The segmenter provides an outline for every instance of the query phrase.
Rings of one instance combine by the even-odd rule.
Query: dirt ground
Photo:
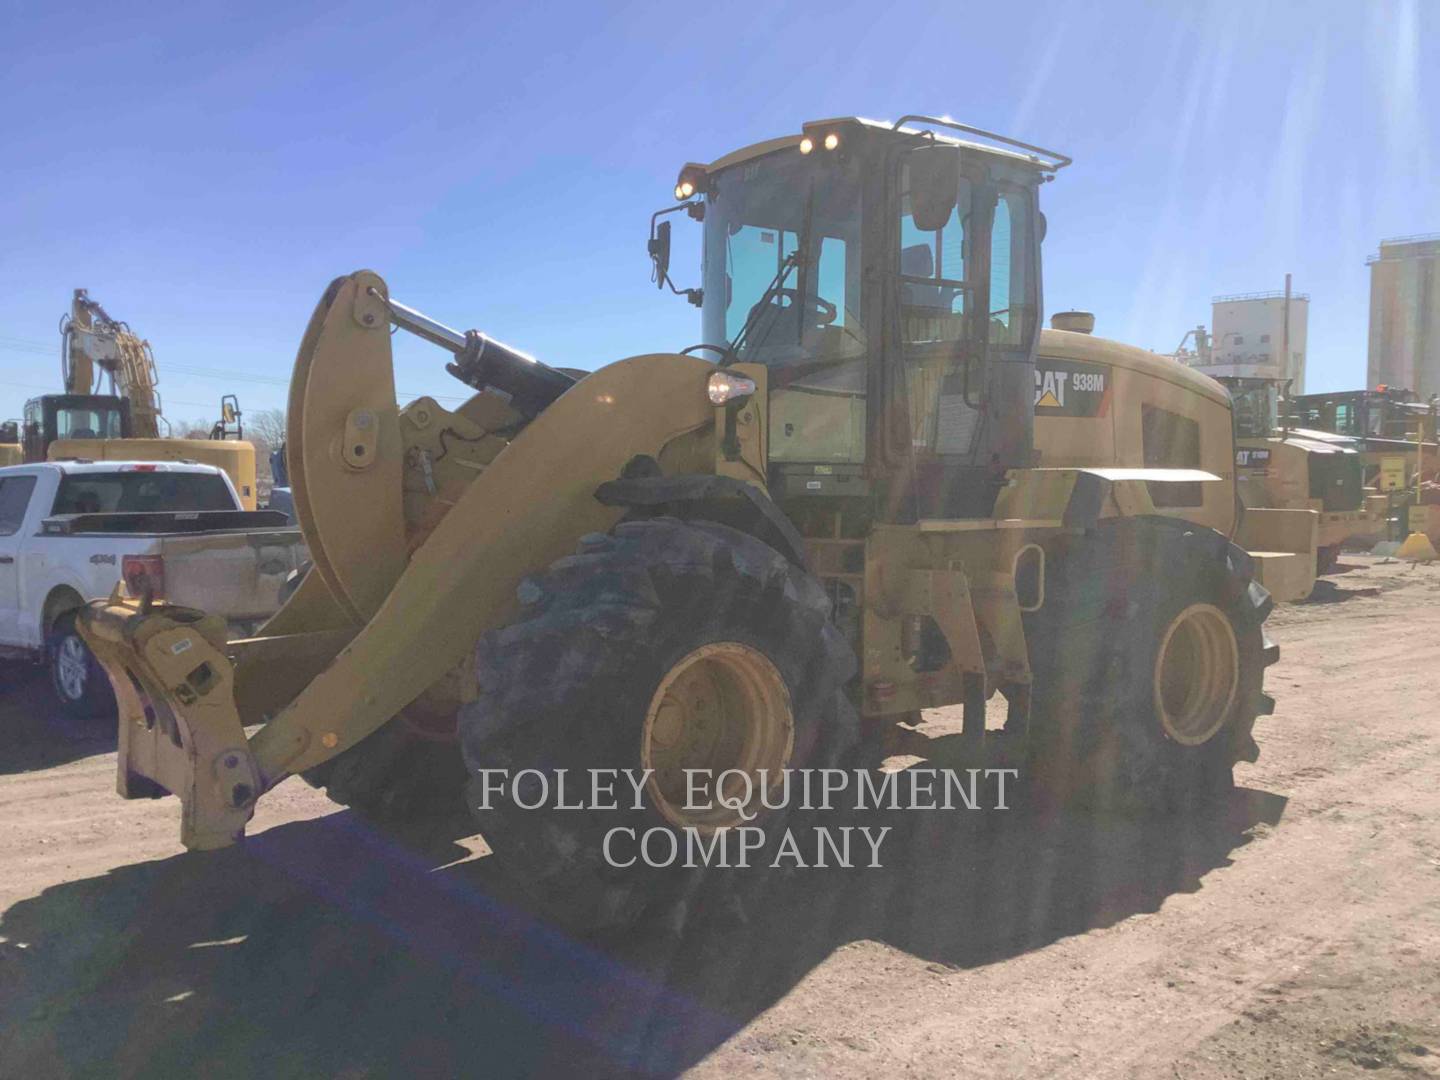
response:
[[[534,918],[466,844],[398,845],[291,779],[264,801],[247,843],[221,853],[185,854],[178,844],[177,801],[123,802],[113,794],[114,756],[105,739],[56,721],[40,680],[10,672],[0,719],[0,1076],[136,1075],[279,1076],[734,1074],[1095,1077],[1440,1076],[1440,570],[1348,556],[1308,603],[1277,608],[1268,625],[1283,654],[1266,681],[1278,708],[1257,726],[1261,761],[1238,768],[1235,797],[1206,821],[1139,824],[1078,814],[1043,820],[1017,812],[902,814],[882,868],[803,872],[772,884],[745,927],[721,917],[603,950],[576,943]]]

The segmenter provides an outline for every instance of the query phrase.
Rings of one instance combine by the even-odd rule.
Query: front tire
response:
[[[720,807],[686,806],[683,769],[738,769],[755,778],[762,769],[773,785],[779,770],[833,766],[858,739],[858,722],[843,689],[856,670],[853,652],[832,623],[827,593],[810,575],[756,538],[722,525],[662,518],[620,524],[612,534],[585,536],[577,553],[521,585],[522,612],[515,624],[483,636],[476,652],[481,696],[461,712],[460,734],[469,769],[524,771],[532,789],[546,782],[553,798],[561,775],[585,784],[594,770],[657,770],[636,799],[622,777],[617,809],[529,809],[537,792],[510,786],[487,792],[479,775],[472,782],[470,803],[497,858],[565,927],[581,933],[618,932],[658,905],[725,893],[723,876],[681,866],[613,865],[604,848],[611,830],[666,830],[684,847],[689,829],[703,837],[743,823]],[[745,823],[774,837],[787,818],[784,809],[764,811]]]

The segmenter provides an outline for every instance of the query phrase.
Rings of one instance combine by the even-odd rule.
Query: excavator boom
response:
[[[62,323],[62,377],[66,394],[92,394],[98,379],[108,379],[112,392],[129,401],[132,432],[138,438],[160,438],[161,408],[157,385],[158,379],[152,350],[148,342],[136,336],[125,322],[111,318],[101,305],[89,298],[86,289],[75,289],[73,294],[71,313]]]

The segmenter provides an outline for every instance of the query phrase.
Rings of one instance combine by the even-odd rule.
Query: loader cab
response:
[[[1230,393],[1233,403],[1233,412],[1236,437],[1244,439],[1266,439],[1274,436],[1279,428],[1279,387],[1274,380],[1226,377],[1218,380]]]
[[[909,116],[893,125],[851,118],[806,124],[800,134],[740,150],[707,166],[686,165],[675,191],[690,216],[704,221],[701,289],[685,291],[701,305],[704,345],[721,365],[759,364],[766,374],[767,477],[772,495],[798,512],[817,500],[852,499],[881,521],[988,515],[1006,470],[1032,464],[1034,351],[1041,309],[1039,185],[1070,159],[946,121]],[[657,281],[668,283],[668,268],[657,259]]]
[[[128,438],[132,436],[129,402],[115,395],[61,394],[44,396],[29,400],[25,405],[23,425],[23,445],[25,462],[45,461],[51,444],[59,440]]]

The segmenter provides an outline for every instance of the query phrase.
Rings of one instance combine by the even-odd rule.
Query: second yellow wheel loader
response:
[[[991,738],[1022,749],[1022,782],[1156,811],[1188,806],[1228,787],[1234,762],[1255,759],[1254,718],[1268,709],[1262,671],[1277,655],[1261,630],[1271,603],[1249,556],[1216,527],[1164,512],[1214,487],[1233,511],[1233,476],[1208,469],[1183,386],[1133,379],[1107,405],[1144,455],[1140,464],[1095,468],[1037,457],[1034,430],[1041,303],[1039,190],[1069,159],[947,120],[913,116],[894,123],[833,119],[680,171],[675,209],[702,224],[706,249],[701,286],[681,290],[669,282],[669,217],[651,224],[656,278],[701,306],[704,344],[683,353],[634,356],[580,376],[550,368],[475,331],[461,335],[394,300],[382,278],[365,270],[333,281],[311,317],[292,377],[287,454],[296,509],[315,567],[257,638],[229,642],[216,619],[118,592],[87,610],[83,632],[114,681],[120,703],[119,788],[128,797],[175,793],[183,803],[182,840],[193,849],[233,843],[266,790],[297,773],[373,817],[469,802],[494,853],[579,928],[624,926],[691,871],[607,859],[604,837],[619,827],[713,837],[744,823],[772,836],[786,817],[762,805],[777,776],[845,761],[861,730],[950,703],[964,706],[964,744],[981,759]],[[474,397],[452,412],[428,397],[397,407],[390,350],[395,326],[439,344]],[[564,780],[635,773],[639,789],[582,810],[536,809]],[[732,787],[692,799],[685,770],[731,771]],[[1009,705],[1004,735],[985,734],[986,707],[999,694]],[[1062,393],[1104,396],[1092,371],[1068,375]]]

